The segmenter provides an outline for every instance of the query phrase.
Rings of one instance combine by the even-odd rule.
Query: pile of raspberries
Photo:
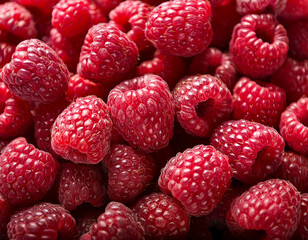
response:
[[[0,240],[246,240],[308,240],[308,0],[28,0],[0,0]]]

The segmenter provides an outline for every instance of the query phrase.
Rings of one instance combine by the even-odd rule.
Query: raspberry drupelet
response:
[[[237,11],[242,15],[244,15],[254,13],[258,14],[265,13],[272,13],[276,15],[283,11],[286,6],[287,0],[240,0],[236,0],[237,4]]]
[[[274,73],[284,62],[287,56],[289,42],[285,28],[281,24],[280,25],[273,14],[263,14],[259,15],[255,14],[245,15],[241,20],[241,22],[234,27],[232,38],[230,42],[230,51],[234,56],[234,61],[239,72],[249,77],[257,79],[266,77]]]
[[[224,123],[217,128],[215,130],[211,138],[211,145],[215,147],[216,149],[229,157],[229,162],[233,170],[233,177],[241,181],[246,184],[251,184],[256,183],[264,179],[269,174],[277,170],[277,169],[281,163],[285,144],[283,139],[275,129],[265,125],[245,120],[231,120]]]
[[[153,152],[159,149],[166,147],[173,135],[174,113],[174,107],[172,95],[166,82],[156,75],[146,75],[122,82],[110,91],[107,102],[112,120],[118,132],[130,145],[147,153]]]
[[[199,217],[210,213],[220,202],[224,193],[230,186],[232,174],[232,170],[229,164],[229,160],[227,156],[221,153],[211,146],[198,145],[193,148],[185,150],[183,153],[178,153],[175,157],[171,158],[161,172],[158,182],[160,189],[165,193],[170,194],[182,203],[185,209],[190,215]]]
[[[165,2],[154,8],[150,15],[146,24],[145,35],[148,40],[151,41],[156,48],[167,54],[185,57],[190,57],[200,53],[205,50],[212,40],[213,33],[210,22],[211,14],[211,4],[206,0],[202,1],[194,0],[175,0]]]
[[[215,127],[222,122],[229,119],[232,111],[232,99],[231,94],[226,85],[217,78],[209,75],[193,75],[184,78],[176,85],[173,91],[173,95],[175,106],[177,119],[186,132],[192,135],[202,137],[208,137],[211,133],[214,127]]]
[[[66,159],[77,163],[96,164],[102,160],[109,150],[111,137],[112,123],[107,106],[102,99],[98,98],[95,96],[89,96],[87,97],[79,98],[68,106],[56,119],[51,131],[51,145],[53,150],[59,155]]]

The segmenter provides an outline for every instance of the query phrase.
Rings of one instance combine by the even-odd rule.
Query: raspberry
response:
[[[156,48],[167,54],[186,57],[190,57],[200,53],[205,50],[210,43],[212,39],[213,34],[210,22],[211,12],[211,7],[209,1],[187,0],[175,0],[165,2],[154,8],[150,15],[146,24],[145,35],[147,39],[153,43]]]
[[[11,141],[10,139],[0,139],[0,155],[2,153],[4,149]]]
[[[230,120],[232,121],[225,122],[216,129],[211,138],[211,145],[215,147],[216,149],[229,157],[229,162],[233,169],[233,177],[247,184],[255,183],[264,179],[266,175],[276,171],[281,163],[285,145],[283,139],[275,129],[261,124],[252,122],[245,120],[236,120],[238,121]]]
[[[44,13],[44,15],[50,15],[52,11],[53,6],[60,0],[13,0],[23,6],[36,8]]]
[[[8,235],[10,239],[34,239],[41,240],[46,239],[50,240],[65,239],[70,239],[74,240],[78,239],[76,224],[75,220],[69,213],[69,212],[59,205],[48,203],[41,203],[24,210],[22,210],[12,216],[10,221],[8,225]]]
[[[0,107],[1,111],[0,118],[0,138],[6,138],[19,136],[26,133],[30,127],[32,122],[32,118],[29,105],[25,102],[19,98],[13,95],[11,91],[7,88],[3,82],[0,82]]]
[[[20,5],[14,2],[6,2],[8,3],[1,4],[0,7],[0,29],[4,30],[11,34],[16,38],[17,37],[21,39],[25,39],[32,38],[36,36],[36,31],[34,22],[31,14],[27,9]]]
[[[149,15],[152,9],[149,5],[143,2],[134,0],[128,0],[121,3],[114,9],[109,13],[110,23],[113,24],[123,32],[127,33],[127,36],[131,38],[136,44],[139,50],[139,51],[151,46],[150,42],[145,38],[145,25]]]
[[[231,94],[227,87],[218,78],[208,75],[195,75],[186,77],[179,82],[173,90],[173,94],[175,105],[177,119],[186,132],[193,135],[203,137],[209,136],[213,128],[225,120],[228,120],[232,110],[232,99]]]
[[[105,14],[109,14],[109,12],[119,5],[119,4],[124,1],[122,0],[93,0],[102,10]]]
[[[233,119],[244,119],[256,122],[261,123],[268,126],[277,127],[279,122],[281,113],[284,111],[286,104],[286,95],[284,90],[271,83],[266,83],[259,81],[253,81],[248,78],[244,77],[238,81],[233,90]]]
[[[176,84],[186,73],[187,69],[186,62],[181,58],[177,56],[167,55],[158,51],[154,52],[154,57],[150,60],[142,62],[137,68],[137,75],[140,76],[147,74],[154,74],[159,76],[167,82],[170,89],[173,89]]]
[[[80,53],[79,66],[77,70],[78,74],[94,82],[107,83],[115,83],[127,79],[134,70],[137,62],[138,50],[133,41],[124,33],[115,27],[106,23],[102,23],[92,27],[88,32],[85,38],[84,44]]]
[[[69,102],[61,100],[53,104],[41,104],[35,109],[34,114],[34,130],[35,138],[38,148],[44,151],[51,153],[54,157],[59,158],[59,154],[58,156],[53,150],[51,146],[51,128],[59,114],[69,105]]]
[[[32,203],[43,198],[43,197],[53,184],[58,170],[58,163],[54,160],[50,154],[39,150],[27,142],[24,137],[17,138],[7,145],[0,157],[0,194],[12,204],[24,204]]]
[[[281,68],[271,76],[271,82],[284,89],[286,93],[288,103],[295,102],[304,95],[308,95],[308,60],[300,62],[295,60],[291,58],[287,58],[287,59]]]
[[[102,211],[102,209],[100,208],[89,207],[88,205],[84,205],[84,206],[79,207],[77,212],[76,213],[75,218],[76,220],[79,233],[79,235],[88,234],[90,238],[91,236],[89,233],[90,230],[93,223],[94,224],[97,220],[97,218],[101,215]],[[92,238],[88,239],[90,240]]]
[[[10,62],[12,56],[15,51],[16,46],[13,45],[8,43],[2,42],[0,44],[0,68],[4,68],[3,67],[5,64]]]
[[[42,102],[44,103],[53,102],[64,97],[66,91],[69,78],[69,73],[67,67],[52,49],[44,43],[36,39],[22,41],[16,48],[16,50],[12,57],[11,62],[5,65],[2,71],[2,79],[11,91],[17,96],[27,101]]]
[[[308,0],[287,0],[287,3],[285,9],[281,12],[280,16],[286,19],[298,19],[307,17],[308,11]]]
[[[90,233],[86,233],[82,235],[79,240],[91,240],[91,236]]]
[[[171,158],[161,172],[158,182],[159,186],[163,192],[172,194],[185,208],[189,214],[197,217],[209,214],[218,204],[221,200],[224,193],[228,188],[231,182],[232,170],[228,162],[228,157],[215,150],[212,146],[197,145],[194,148],[185,150],[183,153],[178,153],[175,157]]]
[[[308,154],[308,130],[307,126],[308,122],[307,114],[308,108],[308,97],[302,97],[297,101],[288,106],[285,110],[281,115],[280,123],[279,127],[281,136],[282,136],[290,148],[297,152],[301,154]]]
[[[225,83],[227,87],[231,90],[236,82],[236,68],[233,59],[233,57],[228,54],[223,54],[219,49],[213,48],[209,48],[200,54],[195,56],[192,60],[189,70],[190,74],[209,74],[214,76],[218,78]]]
[[[174,106],[172,96],[169,90],[167,83],[158,76],[149,74],[126,81],[122,82],[110,91],[107,102],[113,122],[117,130],[124,139],[131,145],[142,150],[147,153],[156,151],[167,146],[169,141],[173,135],[174,111]]]
[[[263,13],[268,13],[279,14],[286,6],[286,4],[287,0],[257,0],[259,1],[253,0],[236,0],[237,4],[237,6],[236,10],[242,15],[244,15],[254,13],[260,14]]]
[[[272,174],[270,178],[277,178],[287,180],[291,182],[299,191],[303,192],[307,192],[308,188],[308,184],[306,180],[308,179],[308,159],[307,157],[303,155],[299,155],[293,152],[289,151],[284,153],[282,158],[282,162],[277,171]]]
[[[100,170],[97,166],[80,164],[68,163],[63,163],[61,169],[60,177],[59,196],[59,200],[63,207],[69,210],[75,209],[76,207],[84,202],[88,202],[95,207],[99,207],[103,205],[106,200],[106,190],[103,184],[103,176]]]
[[[11,206],[9,202],[7,201],[0,195],[0,232],[2,228],[3,229],[6,229],[6,226],[9,220],[10,214],[10,208]]]
[[[308,223],[308,193],[303,193],[301,196],[301,201],[300,206],[301,212],[299,225],[294,236],[294,239],[303,240],[307,239],[308,237],[308,231],[307,227]]]
[[[89,96],[87,97],[79,98],[65,109],[56,119],[51,131],[51,145],[54,151],[65,159],[70,160],[76,163],[96,164],[102,160],[108,152],[110,145],[112,122],[110,118],[107,105],[101,99],[94,96]]]
[[[287,33],[283,26],[279,24],[273,14],[262,14],[260,15],[252,14],[244,16],[241,20],[241,22],[234,27],[233,34],[230,44],[230,50],[234,57],[235,63],[239,72],[252,78],[263,78],[272,74],[283,64],[287,56],[288,48],[288,40]]]
[[[179,202],[175,199],[169,196],[162,193],[153,193],[143,197],[136,202],[133,207],[134,212],[136,213],[138,217],[140,222],[144,228],[146,233],[146,239],[183,239],[189,230],[190,224],[190,218]]]
[[[88,9],[90,17],[90,26],[93,26],[100,23],[105,23],[107,22],[107,18],[100,7],[95,3],[91,1],[90,3],[89,1],[89,7]]]
[[[229,227],[231,231],[235,228],[245,230],[259,230],[258,232],[254,232],[254,236],[259,233],[263,234],[262,230],[267,234],[261,239],[290,239],[294,233],[300,220],[300,202],[301,198],[300,194],[292,184],[287,181],[277,179],[273,179],[263,182],[259,182],[257,185],[253,186],[239,197],[232,202],[227,218],[227,222],[234,222]]]
[[[111,148],[108,154],[103,160],[104,165],[108,168],[108,193],[109,197],[112,201],[116,201],[124,203],[131,202],[139,195],[143,192],[150,183],[154,176],[155,170],[155,165],[153,160],[151,156],[142,153],[135,150],[131,147],[126,145],[118,144],[114,144]]]
[[[144,240],[144,230],[140,224],[140,223],[135,220],[135,217],[133,212],[123,204],[115,202],[110,202],[106,207],[105,212],[98,217],[98,222],[93,224],[90,232],[92,240],[109,239],[118,240],[123,239],[127,239]]]
[[[78,35],[86,33],[88,29],[90,22],[89,5],[89,1],[79,0],[60,0],[53,9],[52,14],[52,26],[58,30],[63,36],[70,37],[74,37]]]

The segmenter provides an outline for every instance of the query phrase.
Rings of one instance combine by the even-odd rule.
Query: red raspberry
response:
[[[2,229],[6,229],[6,226],[9,220],[10,214],[10,208],[11,206],[9,202],[7,201],[0,195],[0,232]],[[0,236],[1,237],[1,234]],[[1,239],[3,238],[0,238]]]
[[[90,233],[86,233],[82,235],[79,240],[91,240],[91,234]]]
[[[286,19],[296,19],[303,18],[307,17],[308,11],[308,0],[287,0],[287,3],[285,9],[281,12],[280,16]]]
[[[301,211],[300,220],[298,227],[294,236],[294,239],[300,240],[304,240],[308,239],[308,228],[307,230],[308,222],[308,193],[303,193],[301,196],[301,202],[300,207]]]
[[[137,62],[138,50],[133,41],[124,33],[115,27],[106,23],[102,23],[92,27],[88,32],[85,38],[84,45],[82,46],[82,50],[80,54],[79,66],[77,70],[80,75],[94,82],[107,83],[115,83],[128,78],[135,69],[135,66]]]
[[[237,75],[235,64],[233,60],[233,57],[228,54],[223,54],[219,49],[213,48],[209,48],[200,54],[195,56],[192,60],[189,70],[190,74],[209,74],[218,78],[225,83],[227,87],[231,90],[236,82],[236,73]]]
[[[153,43],[156,48],[167,54],[186,57],[190,57],[200,53],[205,50],[210,43],[212,39],[213,34],[210,22],[211,12],[211,7],[209,1],[187,0],[175,0],[165,2],[154,8],[150,15],[146,24],[145,34],[147,39]]]
[[[225,122],[216,129],[211,138],[211,144],[219,151],[225,154],[229,157],[229,162],[233,169],[233,177],[247,184],[255,183],[264,179],[265,176],[277,170],[281,162],[285,144],[282,138],[275,129],[258,123],[250,122],[246,120],[239,120],[235,121],[231,121]]]
[[[136,202],[133,207],[134,212],[136,213],[142,226],[144,227],[146,235],[146,239],[183,239],[189,231],[190,223],[190,217],[177,200],[169,196],[162,193],[153,193],[143,197]]]
[[[308,95],[308,60],[300,62],[295,60],[291,58],[287,58],[285,62],[282,67],[271,76],[271,82],[284,89],[286,93],[287,98],[287,102],[291,103],[296,101],[304,95]]]
[[[80,205],[84,202],[88,202],[95,207],[99,207],[103,205],[106,200],[106,190],[103,184],[103,176],[100,170],[97,166],[80,164],[68,163],[63,163],[61,167],[60,179],[59,192],[59,201],[66,209],[71,210],[75,209],[79,205]]]
[[[301,97],[298,101],[291,104],[286,109],[281,115],[280,123],[279,127],[281,136],[282,136],[290,148],[297,152],[301,154],[308,154],[308,126],[307,128],[308,120],[307,116],[308,112],[308,97]]]
[[[14,137],[22,135],[26,133],[30,127],[32,122],[32,118],[30,110],[28,103],[13,95],[13,94],[6,86],[3,82],[0,82],[0,107],[1,111],[0,118],[0,137],[5,138]]]
[[[174,106],[172,96],[169,90],[167,83],[158,76],[149,74],[126,81],[122,82],[110,91],[107,102],[113,122],[117,130],[124,139],[131,145],[148,153],[166,147],[173,134],[174,112]]]
[[[109,197],[112,201],[116,201],[124,203],[131,202],[139,195],[143,192],[150,183],[154,176],[155,170],[155,165],[153,160],[150,155],[146,155],[133,149],[132,147],[126,145],[118,144],[114,144],[111,148],[108,154],[103,160],[104,165],[108,168],[108,193]]]
[[[8,3],[1,4],[0,7],[0,29],[4,30],[18,38],[24,40],[22,39],[34,38],[36,35],[36,31],[34,22],[31,14],[27,9],[20,5],[14,2],[6,2]]]
[[[0,42],[0,69],[1,67],[2,69],[5,64],[10,62],[12,56],[15,51],[16,46],[5,42]]]
[[[27,142],[25,138],[21,137],[16,139],[7,145],[0,157],[0,194],[12,204],[20,204],[24,205],[42,199],[53,183],[58,170],[58,163],[54,160],[50,154],[39,150]]]
[[[2,153],[4,149],[12,140],[8,139],[0,139],[0,155]]]
[[[177,56],[167,55],[158,51],[154,52],[154,57],[150,60],[142,62],[137,68],[137,75],[140,76],[147,74],[154,74],[159,76],[167,82],[170,89],[173,89],[177,82],[186,74],[187,70],[186,62],[181,58]]]
[[[54,157],[59,158],[59,154],[58,156],[53,150],[51,146],[51,128],[59,114],[69,105],[69,102],[65,101],[62,100],[52,104],[41,104],[35,109],[34,114],[34,130],[35,138],[38,148],[44,151],[51,153]]]
[[[89,27],[90,22],[89,5],[89,1],[81,0],[60,0],[53,9],[52,14],[52,26],[58,30],[63,36],[70,37],[74,37],[78,35],[86,33]]]
[[[140,224],[140,223],[136,221],[134,214],[131,210],[124,205],[120,203],[114,202],[110,202],[106,207],[105,212],[98,217],[98,222],[93,224],[90,232],[91,236],[91,240],[111,239],[116,240],[125,239],[144,240],[144,230]]]
[[[244,15],[254,13],[260,14],[263,13],[268,13],[279,14],[286,6],[286,4],[287,0],[257,0],[259,1],[253,0],[236,0],[237,4],[237,6],[236,10],[242,15]]]
[[[237,24],[234,29],[232,38],[230,44],[230,51],[234,56],[234,60],[238,70],[243,74],[253,78],[263,78],[272,74],[283,64],[287,56],[288,48],[288,40],[287,33],[283,26],[279,24],[274,15],[270,14],[260,14],[262,15],[250,14],[252,15],[247,15],[241,19],[241,23]]]
[[[112,122],[110,118],[107,105],[101,99],[94,96],[89,96],[87,97],[79,98],[65,109],[56,119],[51,131],[51,145],[54,151],[65,159],[70,160],[76,163],[96,164],[102,160],[108,152],[110,145]]]
[[[69,73],[65,64],[49,46],[37,39],[31,39],[21,42],[16,48],[16,50],[12,57],[11,62],[5,65],[2,71],[2,79],[11,91],[17,96],[27,101],[42,102],[44,103],[53,102],[64,97],[67,88],[69,77]]]
[[[73,217],[69,213],[69,212],[59,205],[48,203],[40,203],[29,208],[21,211],[12,216],[10,221],[8,225],[8,235],[10,239],[23,239],[28,240],[32,239],[41,240],[46,239],[50,240],[65,239],[70,239],[74,240],[78,239],[77,232],[76,223]]]
[[[261,233],[263,237],[262,239],[291,239],[298,225],[300,218],[300,202],[301,198],[300,194],[290,182],[278,179],[273,179],[263,182],[259,182],[257,185],[253,186],[247,191],[233,201],[227,216],[227,220],[231,232],[236,229],[237,231],[252,230],[259,230],[258,232],[254,231],[253,234]]]
[[[277,171],[272,174],[270,178],[277,178],[287,180],[291,182],[299,191],[303,192],[307,192],[308,190],[308,181],[307,183],[308,175],[308,157],[294,153],[294,152],[289,151],[284,153],[282,158],[282,162]]]
[[[139,50],[139,51],[151,46],[151,44],[145,37],[145,25],[150,13],[152,10],[151,6],[143,2],[134,0],[128,0],[121,3],[114,9],[109,13],[110,23],[114,24],[118,28],[122,31],[126,33],[136,44]]]
[[[20,3],[19,4],[27,7],[36,8],[44,13],[44,15],[50,15],[54,6],[59,0],[13,0],[18,3]]]
[[[107,22],[107,18],[101,8],[95,3],[91,1],[89,3],[89,7],[88,9],[90,17],[90,26],[93,26],[100,23],[105,23]]]
[[[286,104],[286,96],[285,91],[281,88],[275,85],[270,83],[266,83],[259,81],[253,81],[248,78],[244,77],[238,81],[233,90],[233,119],[244,119],[256,122],[261,123],[268,126],[277,127],[279,122],[281,113],[284,111]]]
[[[110,11],[114,9],[116,7],[122,2],[124,1],[122,0],[93,0],[102,10],[104,13],[108,15]]]
[[[225,120],[228,120],[232,110],[232,99],[231,94],[227,87],[218,78],[208,75],[193,75],[182,79],[176,86],[173,91],[173,94],[175,105],[177,119],[186,132],[193,135],[203,137],[209,136],[213,128]]]
[[[159,186],[164,192],[173,194],[171,195],[181,202],[189,214],[199,217],[200,216],[209,214],[218,204],[221,200],[224,193],[228,188],[231,182],[232,170],[228,162],[228,157],[225,155],[217,151],[211,146],[198,145],[193,148],[185,150],[183,153],[178,153],[175,157],[171,158],[161,172],[158,182]]]

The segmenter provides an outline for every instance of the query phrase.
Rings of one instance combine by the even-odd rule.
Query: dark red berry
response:
[[[106,15],[108,15],[110,11],[114,9],[116,7],[122,2],[124,1],[122,0],[93,0],[102,10]]]
[[[15,51],[16,46],[5,42],[0,42],[0,69],[1,67],[2,69],[5,64],[10,62],[12,56]]]
[[[59,0],[13,0],[23,6],[32,8],[36,8],[40,11],[42,11],[44,15],[50,15],[54,6]]]
[[[294,236],[294,239],[303,240],[307,239],[308,237],[308,231],[307,227],[308,223],[308,193],[303,193],[301,196],[301,200],[300,207],[301,211],[300,220],[298,227]]]
[[[7,201],[0,195],[0,232],[2,229],[6,229],[6,226],[9,220],[10,216],[10,212],[11,204]],[[0,235],[1,237],[1,233]]]
[[[251,0],[236,0],[237,4],[237,11],[242,15],[254,13],[259,14],[264,13],[268,13],[279,14],[286,6],[286,4],[287,0],[257,0],[259,1]]]
[[[308,11],[308,0],[287,0],[287,3],[285,9],[281,12],[280,16],[286,19],[290,19],[290,20],[294,19],[298,19],[307,17]]]

